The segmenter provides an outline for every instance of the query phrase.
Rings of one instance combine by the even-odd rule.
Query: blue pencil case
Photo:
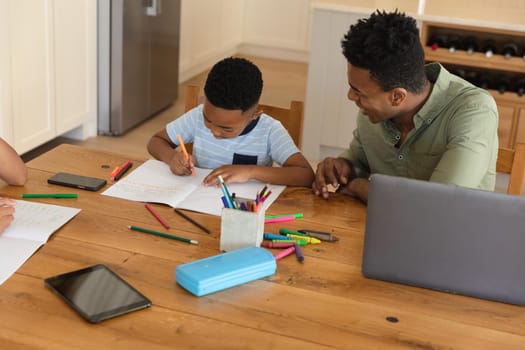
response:
[[[175,278],[177,283],[196,296],[201,296],[275,274],[276,268],[276,262],[274,256],[266,249],[253,246],[249,246],[195,261],[177,266],[175,272]]]

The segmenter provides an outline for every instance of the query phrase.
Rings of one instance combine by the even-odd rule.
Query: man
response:
[[[438,63],[424,64],[424,54],[415,20],[397,11],[389,13],[377,11],[368,18],[359,20],[356,25],[352,25],[342,41],[343,53],[348,62],[347,73],[349,86],[348,99],[356,103],[360,110],[350,147],[337,158],[328,157],[318,164],[315,181],[312,185],[314,194],[329,198],[328,184],[333,185],[340,192],[357,197],[367,203],[369,174],[378,173],[432,181],[488,190],[494,190],[496,173],[495,168],[498,149],[498,114],[495,102],[489,93],[450,73]]]

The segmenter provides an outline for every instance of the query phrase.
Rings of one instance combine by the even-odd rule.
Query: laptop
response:
[[[371,177],[369,193],[362,266],[362,272],[365,277],[454,293],[513,304],[525,305],[525,197],[410,179],[376,174]]]

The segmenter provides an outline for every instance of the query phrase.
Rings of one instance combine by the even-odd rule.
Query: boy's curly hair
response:
[[[262,75],[257,66],[248,60],[243,58],[238,58],[230,57],[222,60],[214,65],[208,75],[205,85],[204,90],[206,97],[210,103],[217,107],[230,110],[235,110],[239,109],[244,112],[257,104],[261,95],[263,84]]]

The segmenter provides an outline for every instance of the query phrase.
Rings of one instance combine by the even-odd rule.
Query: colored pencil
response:
[[[145,203],[145,206],[148,211],[154,216],[161,225],[167,229],[171,228],[170,227],[166,221],[157,213],[149,203]]]
[[[175,213],[176,213],[188,221],[202,230],[208,234],[210,234],[210,230],[199,223],[188,216],[178,209],[174,209]]]
[[[128,228],[134,231],[150,234],[162,237],[176,240],[188,243],[197,245],[199,242],[195,240],[188,239],[183,237],[175,236],[176,235],[167,234],[151,230],[135,226],[128,226]]]

